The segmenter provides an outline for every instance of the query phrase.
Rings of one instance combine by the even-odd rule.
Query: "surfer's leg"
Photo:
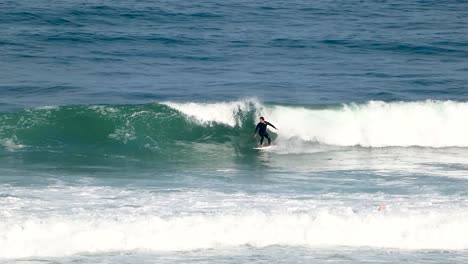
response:
[[[263,145],[264,135],[262,134],[260,134],[261,140],[260,141],[260,145]]]
[[[271,139],[268,133],[267,132],[264,136],[267,138],[269,146],[270,144],[271,146]]]

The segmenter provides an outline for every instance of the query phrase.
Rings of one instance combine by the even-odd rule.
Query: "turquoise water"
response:
[[[202,1],[191,3],[179,1],[5,1],[1,2],[0,69],[0,263],[336,263],[465,263],[468,259],[468,193],[467,189],[468,153],[467,41],[468,5],[462,1]],[[275,148],[268,151],[254,150],[258,140],[252,137],[258,117],[263,116],[280,130],[270,130]]]

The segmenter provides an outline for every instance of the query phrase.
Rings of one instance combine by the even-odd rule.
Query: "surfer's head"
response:
[[[264,117],[260,117],[260,121],[261,123],[265,122]]]

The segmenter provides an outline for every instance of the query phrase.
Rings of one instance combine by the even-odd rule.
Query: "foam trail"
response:
[[[326,247],[341,246],[362,247],[360,246],[408,249],[468,249],[468,215],[466,211],[401,213],[377,212],[361,215],[352,212],[334,213],[324,210],[314,215],[305,213],[291,214],[268,214],[257,211],[231,215],[196,215],[180,217],[162,218],[154,216],[138,217],[124,216],[102,217],[71,217],[67,216],[9,222],[1,222],[0,227],[0,258],[19,258],[37,256],[61,256],[87,252],[125,251],[131,250],[170,251],[187,251],[201,249],[233,247],[246,245],[261,247],[276,245],[291,246]]]

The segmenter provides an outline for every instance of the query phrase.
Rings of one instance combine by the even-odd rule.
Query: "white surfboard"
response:
[[[258,147],[253,148],[257,150],[261,150],[265,151],[270,150],[275,148],[275,146],[271,145],[270,146]]]

